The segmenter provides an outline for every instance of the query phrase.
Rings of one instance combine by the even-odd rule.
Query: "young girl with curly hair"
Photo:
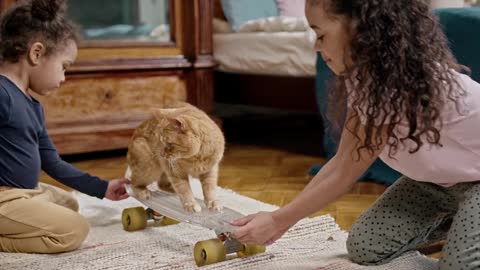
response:
[[[457,63],[450,51],[445,37],[435,17],[430,12],[425,0],[307,0],[306,16],[317,37],[315,48],[332,71],[337,75],[329,99],[329,117],[336,123],[345,123],[341,128],[341,138],[337,154],[327,162],[301,193],[292,202],[274,212],[261,212],[232,222],[239,227],[233,235],[242,242],[254,244],[271,244],[279,238],[295,223],[325,207],[350,189],[355,182],[378,157],[403,175],[356,222],[351,229],[347,242],[350,259],[359,264],[382,264],[432,241],[446,239],[440,262],[440,269],[473,269],[480,266],[480,144],[478,126],[480,122],[480,85],[464,73],[469,71]]]
[[[45,96],[58,89],[65,80],[65,71],[75,60],[77,52],[75,27],[64,16],[64,0],[31,0],[21,1],[3,13],[0,22],[0,206],[0,252],[54,253],[70,251],[79,247],[88,235],[89,225],[86,219],[78,213],[78,203],[70,193],[54,186],[38,182],[42,168],[51,177],[72,188],[92,196],[114,200],[121,200],[129,197],[125,190],[126,179],[104,180],[81,171],[61,159],[49,137],[45,124],[44,111],[41,105],[31,94],[33,92],[39,95]]]

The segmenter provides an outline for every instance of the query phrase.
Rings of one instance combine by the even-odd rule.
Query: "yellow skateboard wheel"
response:
[[[237,256],[241,258],[251,256],[256,254],[263,253],[266,251],[266,247],[262,245],[253,245],[243,244],[241,250],[237,252]]]
[[[223,261],[226,259],[226,251],[225,247],[220,239],[216,238],[213,239],[202,241],[197,242],[194,247],[194,258],[197,266],[202,266],[211,264]]]
[[[142,207],[136,207],[134,208],[127,208],[122,211],[122,222],[124,230],[129,231],[133,231],[142,230],[146,228],[147,226],[147,214],[144,208]]]

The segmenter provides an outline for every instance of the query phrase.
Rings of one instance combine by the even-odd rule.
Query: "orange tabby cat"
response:
[[[225,141],[221,130],[207,114],[192,105],[185,103],[180,103],[172,108],[153,109],[153,117],[140,125],[135,131],[128,147],[127,161],[129,166],[127,174],[130,174],[130,179],[135,192],[144,199],[149,199],[152,193],[145,187],[156,180],[160,189],[178,194],[185,210],[198,212],[202,209],[195,200],[189,183],[188,176],[198,177],[201,182],[206,207],[218,211],[221,207],[216,198],[215,189],[217,185],[219,165],[224,153]]]

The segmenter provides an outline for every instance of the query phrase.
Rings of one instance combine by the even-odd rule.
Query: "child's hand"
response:
[[[233,237],[242,243],[246,244],[263,245],[271,245],[283,235],[290,227],[281,228],[278,223],[274,218],[272,212],[259,212],[236,220],[230,223],[235,226],[241,226],[233,232]]]
[[[128,193],[126,192],[125,185],[126,184],[130,182],[128,179],[123,178],[121,179],[115,179],[108,182],[108,186],[104,197],[113,201],[116,201],[125,199],[129,197]]]

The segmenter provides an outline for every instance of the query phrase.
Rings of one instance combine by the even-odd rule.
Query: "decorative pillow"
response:
[[[306,1],[304,0],[276,0],[277,5],[279,12],[281,16],[282,16],[303,17],[305,17],[305,5]]]
[[[236,31],[241,25],[250,20],[268,17],[277,16],[279,15],[275,0],[221,0],[224,13],[233,30]]]

